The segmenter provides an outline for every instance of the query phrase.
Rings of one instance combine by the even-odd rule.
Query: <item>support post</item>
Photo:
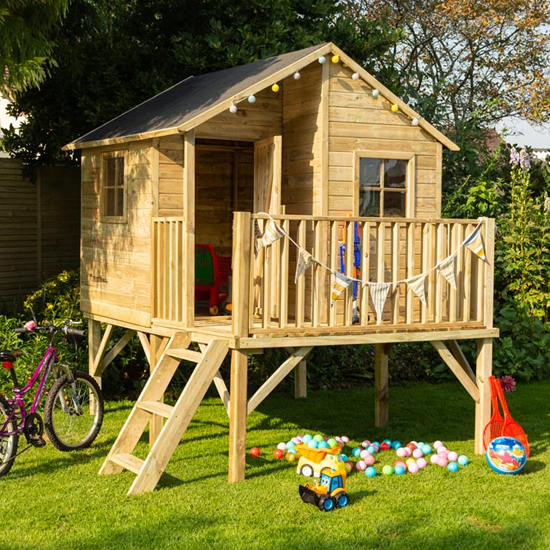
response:
[[[184,286],[182,298],[182,306],[183,322],[185,327],[190,327],[194,326],[195,304],[194,298],[195,278],[195,168],[195,133],[193,129],[184,134],[183,141],[184,172],[183,177],[183,214],[184,222],[182,240],[182,256],[184,259]]]
[[[229,435],[229,472],[228,479],[229,483],[241,481],[245,480],[246,444],[247,393],[247,368],[248,358],[246,353],[239,350],[232,350],[230,393],[230,412]]]
[[[375,427],[386,428],[389,422],[388,407],[389,394],[388,373],[388,355],[392,345],[390,344],[375,344]]]
[[[491,414],[491,402],[489,378],[492,373],[492,363],[493,341],[491,338],[477,340],[476,379],[476,383],[479,390],[479,401],[476,405],[475,416],[475,454],[484,454],[485,451],[483,443],[483,434],[485,426],[489,422]]]
[[[296,399],[301,398],[307,397],[307,361],[308,360],[304,359],[296,366],[295,371],[295,376],[294,393]]]
[[[89,360],[89,373],[96,381],[101,388],[101,376],[95,376],[96,369],[94,367],[95,361],[99,351],[102,339],[101,332],[101,322],[90,319],[88,321],[88,338]]]

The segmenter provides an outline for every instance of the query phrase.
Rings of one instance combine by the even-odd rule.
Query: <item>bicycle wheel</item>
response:
[[[52,444],[61,451],[70,451],[89,447],[96,437],[102,425],[104,408],[102,393],[96,381],[86,373],[78,371],[74,373],[75,381],[72,385],[66,376],[62,376],[53,384],[46,401],[44,413],[45,427],[46,432]]]
[[[17,451],[19,435],[16,433],[6,436],[0,436],[0,477],[8,474],[13,464]],[[4,424],[8,417],[9,406],[4,397],[0,396],[0,429]],[[6,427],[5,429],[13,432],[16,428],[15,422],[11,421]]]

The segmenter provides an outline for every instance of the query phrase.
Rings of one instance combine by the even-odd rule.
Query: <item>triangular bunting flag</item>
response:
[[[425,307],[427,307],[426,284],[426,274],[422,274],[414,278],[410,279],[406,281],[409,287],[419,298]]]
[[[312,255],[304,249],[300,247],[297,259],[297,263],[295,277],[295,284],[301,275],[313,264],[314,260]]]
[[[354,280],[346,276],[338,273],[333,273],[331,293],[331,307],[332,307],[340,295]]]
[[[485,255],[483,239],[480,230],[480,225],[472,232],[472,234],[465,239],[463,245],[468,248],[482,260],[487,263],[487,259]]]
[[[377,316],[377,319],[382,319],[385,302],[386,301],[389,290],[393,283],[369,283],[369,289],[370,293]]]
[[[258,250],[265,247],[269,246],[283,236],[283,234],[277,226],[273,220],[269,220],[266,225],[263,235],[258,242]]]
[[[445,278],[453,289],[457,291],[456,272],[456,256],[451,256],[436,266],[439,271]]]

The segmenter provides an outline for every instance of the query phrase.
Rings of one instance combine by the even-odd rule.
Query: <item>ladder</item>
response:
[[[162,474],[215,376],[228,351],[228,341],[219,339],[212,340],[202,353],[187,349],[191,342],[190,336],[183,332],[177,332],[172,336],[144,388],[100,470],[99,475],[120,473],[124,468],[138,475],[127,493],[134,495],[153,490]],[[194,370],[175,405],[171,406],[162,402],[163,396],[182,359],[197,363]],[[156,415],[167,418],[145,461],[132,454],[150,420]]]

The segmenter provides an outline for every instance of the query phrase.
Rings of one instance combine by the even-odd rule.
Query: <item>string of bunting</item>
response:
[[[395,286],[402,283],[406,283],[408,287],[419,298],[423,305],[427,308],[427,278],[432,271],[437,270],[447,281],[453,289],[457,291],[456,268],[456,258],[461,248],[466,247],[483,261],[488,264],[481,229],[484,218],[479,218],[479,223],[470,235],[466,237],[457,250],[428,270],[418,275],[405,279],[388,282],[370,282],[351,277],[334,270],[324,264],[293,240],[284,229],[277,224],[270,214],[261,211],[260,215],[264,215],[269,218],[262,234],[257,219],[254,223],[254,231],[256,246],[256,255],[261,249],[269,246],[284,236],[298,248],[295,284],[310,266],[316,264],[330,272],[332,276],[331,287],[331,308],[338,298],[352,283],[356,282],[368,287],[378,319],[382,317],[385,302],[390,291]]]

